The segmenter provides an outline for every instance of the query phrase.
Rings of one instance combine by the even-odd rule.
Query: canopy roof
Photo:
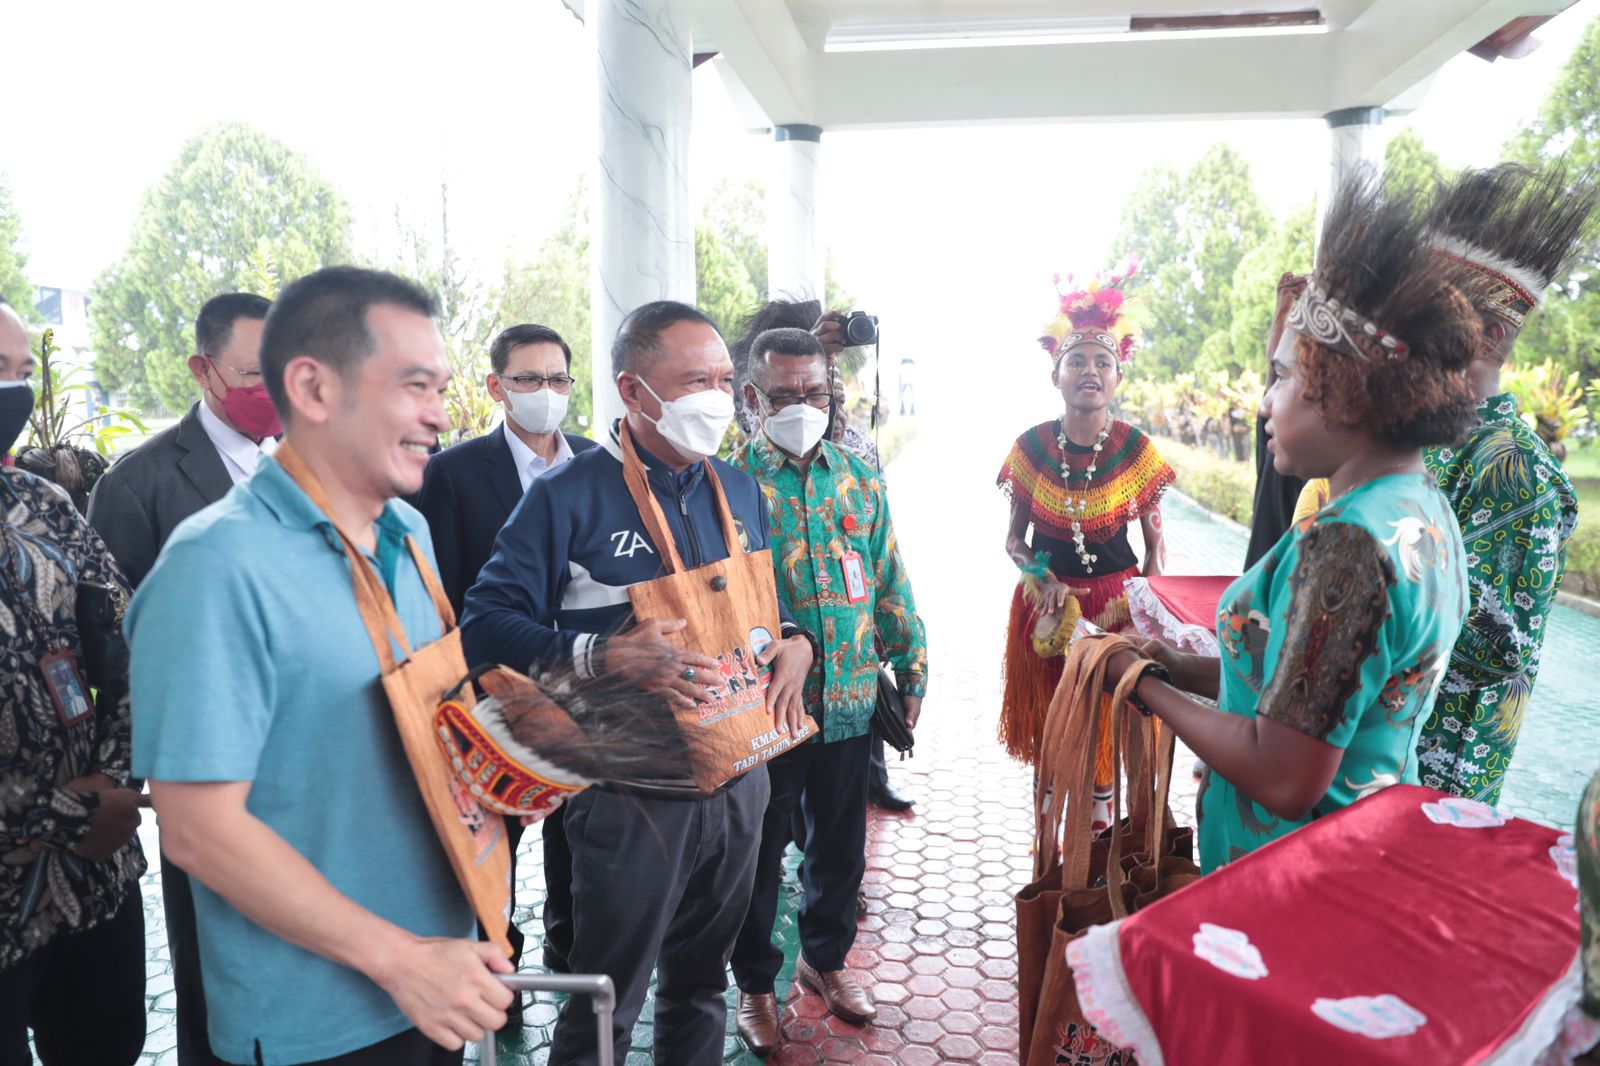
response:
[[[1494,38],[1488,54],[1510,54],[1527,29],[1570,5],[1574,0],[1329,0],[1228,6],[1223,0],[1032,0],[690,0],[696,53],[712,54],[751,128],[796,123],[837,129],[1036,120],[1313,117],[1352,107],[1383,106],[1400,113],[1415,107],[1433,74],[1450,58]],[[584,0],[563,0],[581,16]]]

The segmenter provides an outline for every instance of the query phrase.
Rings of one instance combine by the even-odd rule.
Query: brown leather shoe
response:
[[[768,1055],[777,1048],[781,1039],[780,1035],[778,1011],[774,993],[748,995],[740,991],[737,998],[736,1026],[738,1034],[752,1052],[758,1055]]]
[[[801,983],[819,994],[833,1014],[853,1024],[864,1025],[876,1017],[876,1009],[869,993],[844,969],[824,973],[817,971],[801,956],[797,961],[796,976]]]

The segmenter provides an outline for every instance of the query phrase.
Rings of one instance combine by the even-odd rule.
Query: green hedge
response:
[[[1252,516],[1254,489],[1254,471],[1250,465],[1224,459],[1208,451],[1185,445],[1169,438],[1156,438],[1156,447],[1178,474],[1177,488],[1206,508],[1248,527]],[[1582,500],[1580,524],[1568,544],[1563,591],[1600,600],[1600,500],[1587,493]]]
[[[1156,448],[1177,473],[1177,488],[1205,508],[1248,527],[1252,518],[1255,483],[1254,470],[1250,464],[1222,458],[1211,452],[1183,444],[1169,438],[1156,438]]]
[[[1600,598],[1600,515],[1585,515],[1580,508],[1580,524],[1568,543],[1565,574],[1561,587],[1562,591],[1593,598]]]

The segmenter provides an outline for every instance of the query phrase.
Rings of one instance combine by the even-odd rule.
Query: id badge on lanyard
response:
[[[864,603],[867,598],[867,579],[862,557],[857,551],[847,551],[840,558],[848,602],[855,604]]]

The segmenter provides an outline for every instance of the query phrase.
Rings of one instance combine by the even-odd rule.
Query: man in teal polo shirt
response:
[[[512,996],[493,976],[510,968],[494,947],[472,941],[473,917],[430,823],[378,681],[380,666],[357,608],[335,521],[378,568],[413,648],[439,638],[441,622],[404,541],[410,535],[432,556],[425,519],[395,497],[418,490],[430,449],[447,425],[441,394],[450,375],[430,296],[393,275],[344,267],[321,270],[286,287],[265,322],[259,360],[291,447],[321,484],[330,508],[324,513],[275,460],[263,460],[254,477],[178,527],[133,601],[126,626],[131,646],[135,773],[150,780],[166,853],[192,875],[212,1049],[229,1063],[428,1064],[459,1061],[463,1042],[502,1025]]]

